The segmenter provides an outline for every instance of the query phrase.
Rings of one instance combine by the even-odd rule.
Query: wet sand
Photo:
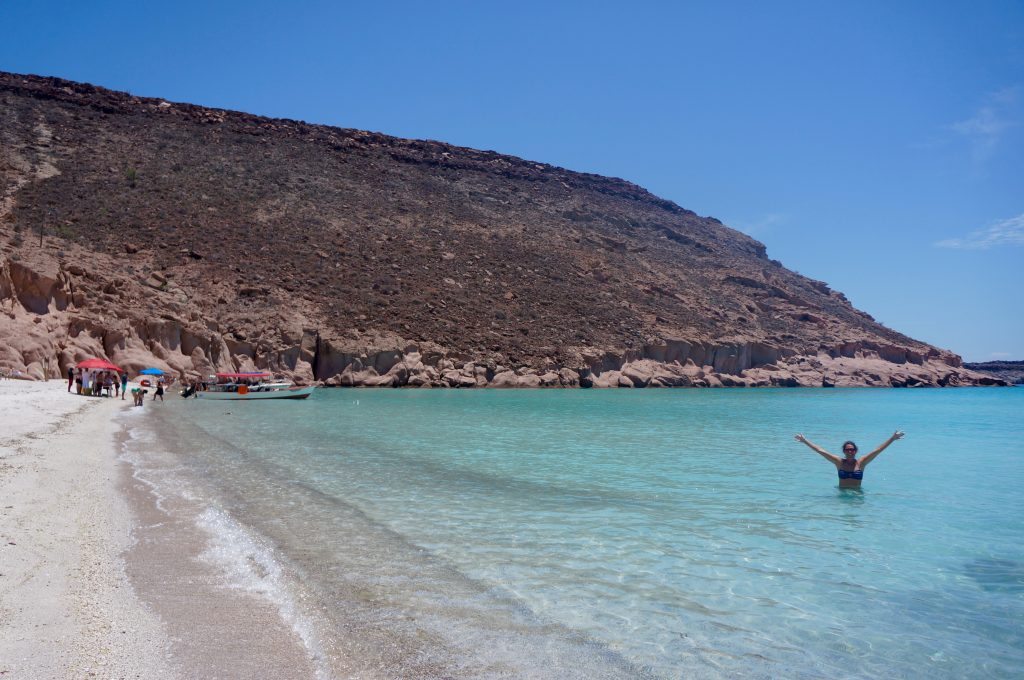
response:
[[[152,491],[119,456],[123,409],[130,409],[131,400],[87,398],[67,393],[65,382],[34,383],[0,380],[0,677],[27,678],[309,678],[318,676],[309,652],[272,604],[252,593],[226,587],[213,567],[199,559],[207,540],[188,515],[160,505]],[[160,408],[160,403],[147,402],[144,408]]]

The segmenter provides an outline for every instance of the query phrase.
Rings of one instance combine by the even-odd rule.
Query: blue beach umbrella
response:
[[[156,368],[147,368],[140,371],[140,375],[145,375],[160,376],[164,375],[164,371],[160,369]]]

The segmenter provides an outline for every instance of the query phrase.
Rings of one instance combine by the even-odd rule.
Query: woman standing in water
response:
[[[855,443],[851,441],[845,441],[842,447],[844,458],[839,457],[827,451],[806,439],[803,434],[794,435],[796,440],[803,443],[834,464],[837,468],[840,488],[860,488],[863,477],[863,470],[868,464],[893,442],[904,437],[905,433],[897,431],[870,453],[859,459],[855,457],[858,450]]]

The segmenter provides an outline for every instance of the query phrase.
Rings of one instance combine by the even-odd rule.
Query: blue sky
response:
[[[140,3],[0,0],[0,70],[66,77],[144,95],[494,150],[580,170],[625,178],[700,214],[714,216],[766,243],[769,255],[801,273],[827,282],[886,325],[974,360],[1024,359],[1024,86],[1024,2],[621,2],[389,2],[212,2]]]

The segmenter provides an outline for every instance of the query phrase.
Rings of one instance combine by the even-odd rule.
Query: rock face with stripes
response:
[[[590,175],[492,152],[143,98],[64,80],[0,73],[0,367],[37,377],[59,376],[68,363],[87,355],[103,356],[131,367],[156,365],[189,375],[248,367],[278,371],[303,382],[358,386],[532,386],[909,385],[976,384],[991,379],[963,368],[958,357],[882,326],[824,283],[798,275],[767,256],[764,245],[710,217],[702,217],[624,180]]]

